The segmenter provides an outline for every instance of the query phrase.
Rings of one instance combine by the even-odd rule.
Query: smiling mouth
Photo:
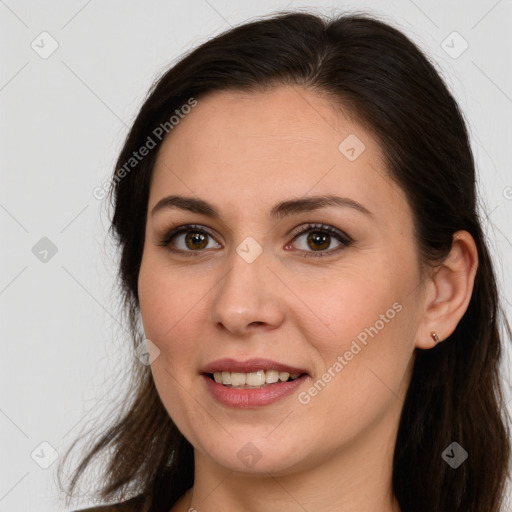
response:
[[[263,388],[285,382],[290,382],[296,380],[306,373],[297,373],[291,374],[287,372],[274,370],[259,370],[254,372],[246,373],[222,371],[204,374],[219,384],[229,388],[242,389],[252,389]]]

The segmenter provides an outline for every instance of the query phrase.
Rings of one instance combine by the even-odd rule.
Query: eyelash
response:
[[[327,257],[344,249],[350,246],[354,240],[343,232],[329,225],[312,223],[309,223],[294,234],[291,243],[304,234],[310,232],[325,232],[334,237],[341,245],[337,248],[326,251],[301,251],[305,257]],[[158,245],[165,247],[173,253],[178,253],[187,256],[194,256],[205,250],[191,251],[187,251],[171,249],[169,245],[173,238],[180,234],[192,231],[209,236],[213,238],[215,237],[200,225],[188,224],[173,229],[167,233]]]

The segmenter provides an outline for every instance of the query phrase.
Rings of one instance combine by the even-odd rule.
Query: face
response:
[[[265,93],[217,92],[198,100],[196,108],[176,126],[161,146],[151,182],[144,249],[139,278],[139,299],[145,335],[160,351],[150,368],[159,394],[171,418],[195,449],[196,457],[210,464],[236,471],[284,474],[306,469],[367,443],[387,443],[393,438],[410,376],[417,327],[421,316],[420,272],[411,211],[402,190],[387,177],[379,145],[371,135],[319,94],[285,85]],[[287,372],[297,379],[286,383]]]

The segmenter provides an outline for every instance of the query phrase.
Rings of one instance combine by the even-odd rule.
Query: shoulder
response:
[[[85,509],[81,509],[73,512],[134,512],[139,510],[137,507],[141,506],[145,501],[143,495],[139,495],[135,497],[123,502],[114,504],[99,506]]]

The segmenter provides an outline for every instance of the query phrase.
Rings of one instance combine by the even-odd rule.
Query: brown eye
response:
[[[307,241],[309,247],[314,250],[324,250],[328,248],[331,242],[331,238],[329,234],[326,234],[319,231],[313,231],[308,234]]]
[[[207,235],[200,232],[189,231],[185,238],[185,243],[186,247],[192,250],[202,249],[206,247],[208,242],[207,239]]]
[[[291,245],[300,250],[305,257],[319,257],[332,255],[347,247],[353,243],[353,239],[341,231],[333,227],[322,224],[310,224],[295,234],[291,244],[287,245],[287,249]]]
[[[204,249],[218,248],[222,247],[215,240],[212,235],[203,229],[192,225],[186,225],[174,229],[169,232],[160,243],[160,245],[168,248],[171,252],[180,253],[187,255],[203,252]]]

